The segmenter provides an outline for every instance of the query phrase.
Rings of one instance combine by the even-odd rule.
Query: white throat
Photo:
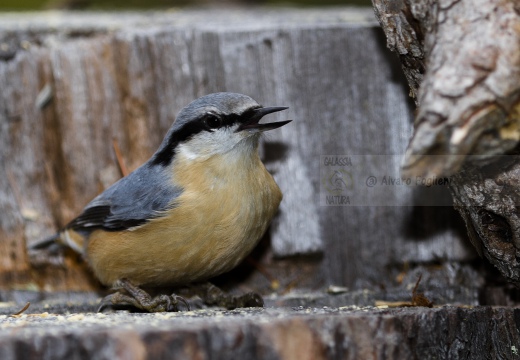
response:
[[[235,157],[241,158],[248,157],[257,153],[259,138],[260,134],[250,134],[242,132],[234,132],[234,128],[220,129],[214,132],[203,132],[186,142],[181,144],[177,148],[177,154],[188,160],[195,161],[203,161],[213,156],[218,155],[228,158],[231,162]]]

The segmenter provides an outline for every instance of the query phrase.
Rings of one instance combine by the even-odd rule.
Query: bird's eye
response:
[[[222,123],[221,120],[221,119],[214,115],[210,114],[209,114],[204,117],[204,122],[207,127],[211,129],[215,129],[220,127]]]

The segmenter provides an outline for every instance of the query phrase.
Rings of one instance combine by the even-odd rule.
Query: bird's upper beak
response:
[[[240,125],[236,131],[239,132],[245,130],[252,132],[261,132],[278,128],[292,121],[293,120],[289,120],[269,123],[265,123],[259,124],[260,119],[264,116],[268,114],[288,109],[288,107],[264,107],[255,109],[253,115],[248,119]]]

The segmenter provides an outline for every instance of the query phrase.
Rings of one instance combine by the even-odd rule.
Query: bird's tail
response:
[[[63,252],[64,246],[61,241],[61,233],[57,233],[51,236],[50,236],[31,244],[27,247],[27,251],[31,263],[36,266],[49,265],[63,265]]]
[[[41,250],[46,249],[55,245],[59,243],[60,235],[61,234],[57,233],[53,235],[40,240],[28,246],[28,250]]]

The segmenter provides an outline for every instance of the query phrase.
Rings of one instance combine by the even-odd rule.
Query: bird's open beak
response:
[[[268,114],[288,109],[288,107],[263,107],[261,108],[255,109],[253,115],[246,121],[240,125],[236,131],[238,132],[240,131],[247,130],[253,132],[262,132],[278,128],[292,121],[292,120],[281,121],[279,122],[265,123],[259,124],[260,119],[264,116]]]

